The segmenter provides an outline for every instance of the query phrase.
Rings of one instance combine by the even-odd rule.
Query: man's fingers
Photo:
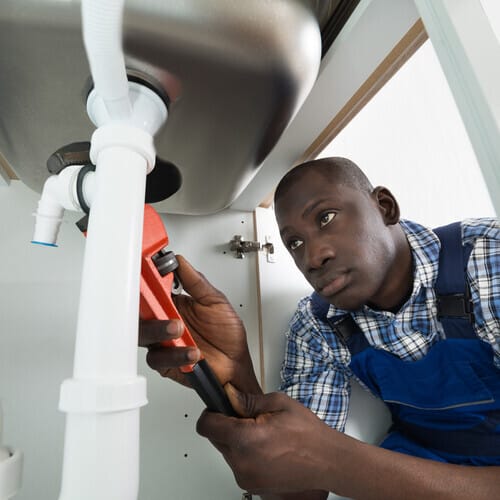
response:
[[[149,348],[146,358],[147,364],[153,369],[161,373],[170,368],[175,368],[196,363],[200,358],[200,353],[199,349],[191,347],[163,347],[158,345]]]
[[[146,347],[170,340],[178,338],[182,335],[184,326],[180,320],[141,320],[139,324],[139,346]]]
[[[241,417],[250,418],[254,416],[247,407],[248,403],[248,399],[245,394],[237,390],[231,383],[227,383],[224,387],[226,393],[233,408],[237,414]]]
[[[235,410],[241,417],[254,418],[263,413],[269,413],[281,411],[286,408],[288,397],[285,395],[280,393],[258,394],[243,393],[237,390],[232,384],[229,383],[225,385],[225,390],[232,405]]]
[[[230,384],[226,384],[225,387],[226,392],[234,409],[242,418],[229,417],[222,414],[208,411],[203,412],[197,424],[197,432],[202,436],[208,438],[213,444],[218,443],[219,446],[238,443],[242,434],[248,431],[250,426],[256,424],[255,418],[260,414],[280,412],[286,409],[289,398],[285,395],[280,393],[260,394],[251,394],[241,393]]]
[[[228,443],[232,442],[233,438],[232,437],[239,427],[242,421],[234,417],[229,417],[217,412],[212,412],[205,410],[201,415],[197,423],[196,430],[198,434],[209,439],[218,449]]]

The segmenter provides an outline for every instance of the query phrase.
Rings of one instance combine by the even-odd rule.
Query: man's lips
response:
[[[344,288],[347,282],[347,276],[346,272],[336,276],[330,279],[325,281],[319,288],[318,286],[318,292],[322,295],[327,297],[334,295],[340,291]]]

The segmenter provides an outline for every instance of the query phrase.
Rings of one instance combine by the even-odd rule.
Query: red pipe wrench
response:
[[[169,241],[165,228],[160,216],[152,206],[146,204],[144,212],[143,244],[142,249],[140,288],[140,317],[145,320],[154,319],[162,320],[171,319],[182,319],[172,299],[172,290],[174,282],[174,272],[178,265],[175,254],[166,248]],[[206,405],[209,410],[223,413],[227,415],[236,416],[224,390],[206,360],[202,358],[197,363],[183,366],[180,369]],[[185,324],[181,338],[163,342],[167,346],[197,346]]]

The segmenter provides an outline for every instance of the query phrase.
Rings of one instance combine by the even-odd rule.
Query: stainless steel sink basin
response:
[[[124,45],[129,73],[145,79],[170,99],[168,121],[156,138],[157,156],[173,163],[180,169],[183,182],[180,190],[170,198],[157,204],[155,208],[164,212],[190,214],[209,214],[227,207],[249,182],[282,133],[307,94],[316,77],[321,54],[320,24],[314,2],[285,0],[127,0],[125,7]],[[74,0],[2,0],[0,4],[0,150],[19,179],[33,189],[40,192],[47,175],[46,161],[55,150],[69,143],[89,140],[94,128],[87,117],[85,106],[90,74],[83,47],[80,22],[80,1]]]

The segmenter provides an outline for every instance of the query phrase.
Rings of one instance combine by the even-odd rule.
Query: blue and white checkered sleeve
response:
[[[494,360],[497,367],[500,368],[500,225],[497,219],[465,220],[464,229],[464,239],[474,241],[474,247],[468,265],[469,281],[475,306],[476,327],[478,331],[478,336],[492,345],[495,356]]]
[[[289,329],[286,335],[286,346],[285,357],[281,372],[282,384],[280,389],[293,398],[301,402],[312,411],[328,425],[340,431],[344,430],[348,411],[350,392],[349,372],[347,368],[341,361],[340,347],[331,329],[312,314],[310,307],[310,298],[306,297],[300,301],[296,312],[290,323]]]

